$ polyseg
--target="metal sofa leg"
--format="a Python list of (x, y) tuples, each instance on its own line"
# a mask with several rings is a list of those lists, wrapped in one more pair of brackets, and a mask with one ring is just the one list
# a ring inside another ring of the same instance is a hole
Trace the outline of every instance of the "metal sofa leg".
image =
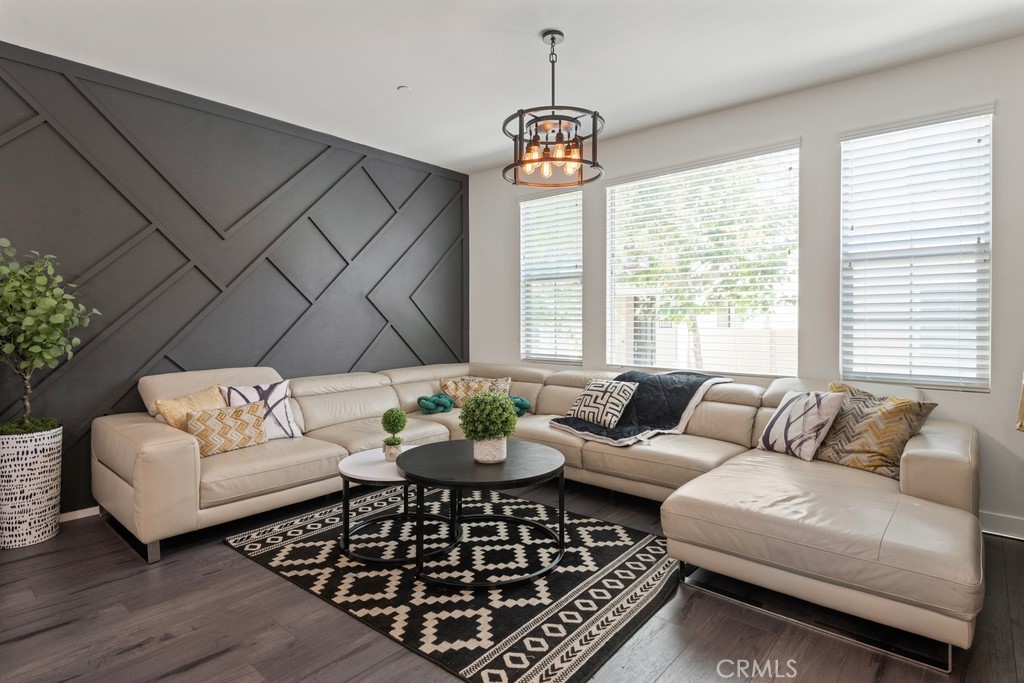
[(110, 512), (101, 506), (99, 506), (99, 516), (108, 524), (110, 524), (114, 531), (125, 540), (127, 544), (146, 559), (148, 564), (153, 564), (161, 560), (160, 541), (155, 541), (144, 545), (145, 550), (143, 552), (139, 545), (140, 541), (118, 523), (114, 523), (114, 519)]

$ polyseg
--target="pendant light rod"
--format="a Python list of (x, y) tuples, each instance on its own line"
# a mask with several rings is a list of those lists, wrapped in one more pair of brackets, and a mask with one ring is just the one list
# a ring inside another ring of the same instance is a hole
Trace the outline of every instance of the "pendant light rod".
[(549, 61), (551, 65), (551, 106), (555, 109), (555, 70), (557, 59), (557, 55), (555, 51), (555, 46), (564, 40), (564, 33), (556, 29), (546, 29), (541, 33), (542, 39), (545, 43), (550, 43)]
[(549, 59), (551, 66), (551, 102), (552, 108), (554, 108), (556, 99), (555, 95), (556, 69), (557, 57), (555, 50), (556, 41), (554, 35), (551, 38), (551, 49)]

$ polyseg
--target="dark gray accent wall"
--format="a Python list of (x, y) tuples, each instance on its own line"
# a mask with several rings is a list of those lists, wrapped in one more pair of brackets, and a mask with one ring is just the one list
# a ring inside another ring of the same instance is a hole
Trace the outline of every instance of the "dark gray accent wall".
[[(0, 42), (0, 231), (21, 251), (35, 250), (58, 256), (67, 279), (80, 285), (82, 302), (103, 312), (82, 334), (83, 346), (69, 363), (35, 375), (34, 413), (58, 417), (66, 427), (61, 509), (72, 510), (92, 505), (89, 476), (90, 422), (98, 415), (143, 409), (135, 384), (146, 374), (231, 366), (269, 365), (288, 377), (466, 360), (467, 356), (467, 176), (192, 96)], [(12, 374), (0, 380), (2, 419), (17, 415), (19, 386)]]

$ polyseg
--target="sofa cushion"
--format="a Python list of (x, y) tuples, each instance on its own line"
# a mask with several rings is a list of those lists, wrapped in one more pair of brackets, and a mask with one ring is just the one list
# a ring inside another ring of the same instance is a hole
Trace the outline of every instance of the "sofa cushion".
[(449, 378), (440, 380), (440, 390), (454, 400), (455, 407), (463, 407), (468, 399), (479, 393), (486, 392), (508, 395), (511, 384), (511, 377), (493, 378), (484, 378), (468, 376)]
[(555, 415), (536, 415), (528, 414), (518, 418), (515, 432), (512, 438), (534, 442), (554, 448), (562, 453), (568, 467), (582, 467), (581, 450), (584, 443), (583, 439), (575, 435), (552, 428), (549, 422)]
[(155, 400), (155, 407), (158, 415), (158, 419), (162, 419), (166, 424), (183, 431), (187, 430), (188, 415), (192, 412), (222, 408), (228, 405), (217, 385), (212, 385), (203, 390), (175, 398), (163, 398)]
[(242, 367), (168, 373), (145, 376), (138, 381), (138, 390), (150, 415), (156, 416), (157, 412), (155, 404), (156, 400), (174, 398), (199, 391), (212, 385), (259, 384), (281, 381), (282, 377), (272, 367)]
[(751, 451), (734, 458), (679, 488), (662, 505), (662, 524), (665, 535), (677, 541), (705, 547), (790, 571), (967, 619), (979, 611), (983, 597), (981, 533), (977, 518), (965, 511), (900, 494), (898, 481), (821, 461), (806, 462), (789, 456), (761, 451)]
[[(381, 420), (378, 416), (344, 422), (313, 430), (307, 436), (340, 445), (350, 453), (354, 453), (381, 447), (384, 438), (388, 435), (381, 426)], [(401, 434), (404, 444), (425, 444), (449, 440), (449, 430), (442, 423), (410, 416)]]
[[(821, 379), (784, 377), (773, 380), (763, 393), (761, 405), (773, 409), (778, 407), (784, 395), (790, 391), (828, 391), (829, 380)], [(924, 395), (920, 389), (903, 385), (874, 383), (868, 382), (850, 381), (844, 383), (880, 397), (897, 397), (920, 401), (924, 399)]]
[(321, 428), (362, 419), (379, 419), (386, 410), (399, 406), (397, 396), (393, 388), (388, 385), (369, 388), (342, 390), (338, 392), (295, 396), (302, 410), (307, 435)]
[(639, 386), (637, 382), (626, 382), (602, 379), (594, 379), (589, 381), (585, 388), (577, 397), (565, 416), (585, 420), (607, 428), (614, 428), (618, 423), (631, 399)]
[(338, 476), (337, 462), (348, 452), (335, 444), (304, 437), (273, 440), (262, 444), (202, 458), (200, 469), (200, 508), (207, 508), (247, 499), (328, 478)]
[(829, 390), (845, 393), (846, 397), (831, 428), (814, 457), (821, 460), (868, 471), (895, 479), (899, 479), (900, 461), (906, 442), (917, 433), (937, 404), (896, 397), (883, 398), (847, 385), (832, 383)]
[(812, 460), (820, 443), (825, 437), (845, 399), (845, 395), (841, 393), (825, 392), (788, 392), (773, 417), (765, 427), (757, 442), (757, 448), (795, 456), (807, 461)]
[(220, 391), (229, 406), (239, 406), (259, 401), (265, 404), (264, 425), (267, 440), (282, 438), (293, 438), (301, 436), (301, 430), (293, 416), (291, 407), (289, 381), (284, 380), (274, 383), (245, 386), (220, 386)]
[(494, 364), (471, 362), (469, 375), (492, 378), (511, 377), (512, 383), (509, 391), (509, 395), (522, 397), (534, 404), (529, 412), (536, 414), (536, 410), (539, 394), (547, 377), (555, 372), (546, 368), (512, 365)]
[(238, 406), (195, 411), (188, 414), (187, 429), (188, 433), (194, 436), (199, 444), (201, 457), (208, 457), (218, 454), (267, 442), (264, 417), (265, 405), (261, 400)]
[[(604, 371), (570, 370), (554, 373), (546, 378), (535, 402), (535, 414), (541, 415), (564, 416), (571, 407), (576, 398), (591, 379), (615, 379), (619, 373)], [(530, 399), (526, 394), (517, 394)]]
[(440, 380), (444, 378), (469, 374), (469, 363), (460, 364), (438, 364), (383, 370), (377, 373), (388, 377), (398, 397), (399, 405), (406, 413), (419, 412), (417, 400), (420, 396), (430, 396), (440, 392)]
[(414, 413), (416, 419), (434, 422), (442, 425), (448, 429), (450, 440), (464, 440), (465, 436), (460, 424), (460, 417), (461, 409), (455, 408), (447, 412), (431, 414)]
[(582, 465), (585, 470), (666, 487), (675, 488), (718, 466), (730, 458), (748, 450), (746, 446), (704, 437), (689, 435), (660, 435), (645, 443), (639, 442), (625, 448), (599, 442), (588, 441), (583, 447)]

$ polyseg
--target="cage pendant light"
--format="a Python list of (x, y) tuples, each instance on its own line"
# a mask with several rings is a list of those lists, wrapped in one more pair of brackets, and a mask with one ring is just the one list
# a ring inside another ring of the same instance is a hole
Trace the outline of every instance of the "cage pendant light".
[(556, 104), (555, 91), (556, 46), (565, 38), (563, 32), (556, 29), (546, 29), (540, 34), (545, 43), (550, 45), (549, 61), (551, 66), (551, 104), (519, 110), (504, 120), (503, 131), (513, 142), (513, 162), (503, 168), (503, 177), (512, 184), (534, 187), (556, 188), (578, 186), (594, 181), (603, 175), (603, 169), (598, 160), (598, 137), (604, 126), (604, 120), (598, 112), (577, 107)]

